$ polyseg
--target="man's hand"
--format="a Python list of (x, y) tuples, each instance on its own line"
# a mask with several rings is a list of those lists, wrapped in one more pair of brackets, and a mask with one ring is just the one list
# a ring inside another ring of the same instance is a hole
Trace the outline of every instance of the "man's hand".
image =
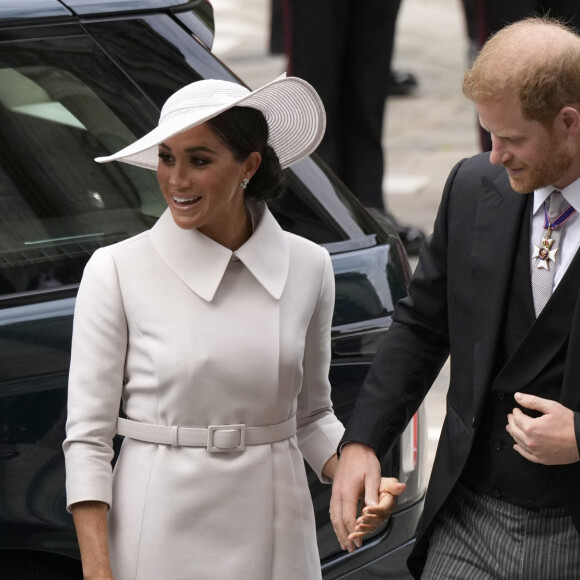
[(515, 399), (522, 407), (544, 413), (540, 417), (532, 418), (516, 407), (508, 417), (508, 424), (505, 428), (515, 441), (514, 449), (529, 461), (546, 465), (558, 465), (574, 463), (580, 460), (579, 452), (574, 431), (574, 415), (573, 411), (555, 401), (527, 394), (515, 393)]
[[(342, 548), (351, 552), (357, 547), (361, 546), (364, 533), (357, 535), (361, 530), (357, 528), (357, 508), (359, 500), (363, 500), (363, 507), (379, 505), (379, 489), (381, 485), (380, 465), (373, 449), (363, 444), (353, 442), (348, 444), (343, 448), (334, 479), (330, 513), (335, 532)], [(392, 497), (401, 491), (404, 487), (399, 491), (396, 480), (389, 479), (385, 486), (385, 492), (382, 497), (382, 504), (379, 511), (379, 515), (371, 520), (371, 525), (377, 522), (391, 506)], [(352, 538), (348, 538), (352, 534), (356, 534)]]

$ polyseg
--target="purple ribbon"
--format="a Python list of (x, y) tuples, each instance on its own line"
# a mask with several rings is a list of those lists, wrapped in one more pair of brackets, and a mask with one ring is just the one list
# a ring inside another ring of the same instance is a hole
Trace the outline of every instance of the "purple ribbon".
[(545, 216), (544, 229), (554, 230), (568, 221), (576, 212), (576, 211), (571, 205), (565, 210), (551, 223), (549, 221), (546, 208), (546, 203), (544, 203), (544, 212)]

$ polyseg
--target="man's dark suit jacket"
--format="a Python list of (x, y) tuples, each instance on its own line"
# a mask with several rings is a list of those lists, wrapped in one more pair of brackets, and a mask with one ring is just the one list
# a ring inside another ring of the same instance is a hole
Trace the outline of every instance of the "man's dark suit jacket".
[[(527, 197), (512, 191), (505, 168), (491, 165), (488, 153), (460, 162), (449, 176), (431, 237), (422, 250), (419, 263), (409, 288), (409, 296), (398, 303), (391, 326), (377, 353), (343, 440), (362, 442), (372, 447), (380, 455), (386, 452), (402, 432), (422, 401), (447, 358), (451, 353), (451, 374), (446, 414), (430, 481), (416, 545), (409, 559), (409, 569), (418, 578), (423, 567), (435, 517), (461, 475), (469, 455), (487, 397), (495, 377), (494, 358), (503, 320), (512, 267)], [(560, 402), (575, 411), (576, 437), (580, 432), (580, 259), (578, 254), (546, 307), (520, 346), (501, 370), (502, 390), (509, 392), (525, 391), (526, 383), (544, 368), (567, 340), (568, 346)], [(576, 527), (580, 530), (580, 463), (554, 467)], [(578, 274), (572, 279), (573, 269)]]

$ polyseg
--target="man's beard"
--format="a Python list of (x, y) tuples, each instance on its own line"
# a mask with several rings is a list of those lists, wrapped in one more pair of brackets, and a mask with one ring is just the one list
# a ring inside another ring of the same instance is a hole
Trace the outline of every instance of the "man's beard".
[(565, 143), (558, 143), (552, 138), (547, 146), (543, 159), (534, 165), (533, 167), (527, 166), (525, 175), (520, 178), (516, 177), (509, 177), (511, 186), (513, 190), (519, 193), (529, 193), (537, 189), (553, 184), (559, 180), (562, 176), (570, 167), (574, 160), (574, 155), (570, 146)]

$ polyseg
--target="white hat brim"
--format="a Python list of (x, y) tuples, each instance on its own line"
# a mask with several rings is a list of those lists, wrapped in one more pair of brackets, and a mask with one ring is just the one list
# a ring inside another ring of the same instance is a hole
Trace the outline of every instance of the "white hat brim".
[(271, 82), (251, 92), (241, 85), (227, 81), (207, 80), (190, 84), (176, 92), (164, 105), (158, 126), (141, 138), (113, 155), (95, 158), (98, 163), (118, 161), (154, 170), (158, 168), (158, 145), (173, 136), (200, 124), (235, 106), (244, 106), (258, 109), (264, 114), (269, 128), (268, 142), (276, 153), (283, 168), (287, 167), (313, 152), (322, 140), (326, 124), (326, 115), (321, 99), (311, 85), (299, 77), (288, 77), (284, 74)]

